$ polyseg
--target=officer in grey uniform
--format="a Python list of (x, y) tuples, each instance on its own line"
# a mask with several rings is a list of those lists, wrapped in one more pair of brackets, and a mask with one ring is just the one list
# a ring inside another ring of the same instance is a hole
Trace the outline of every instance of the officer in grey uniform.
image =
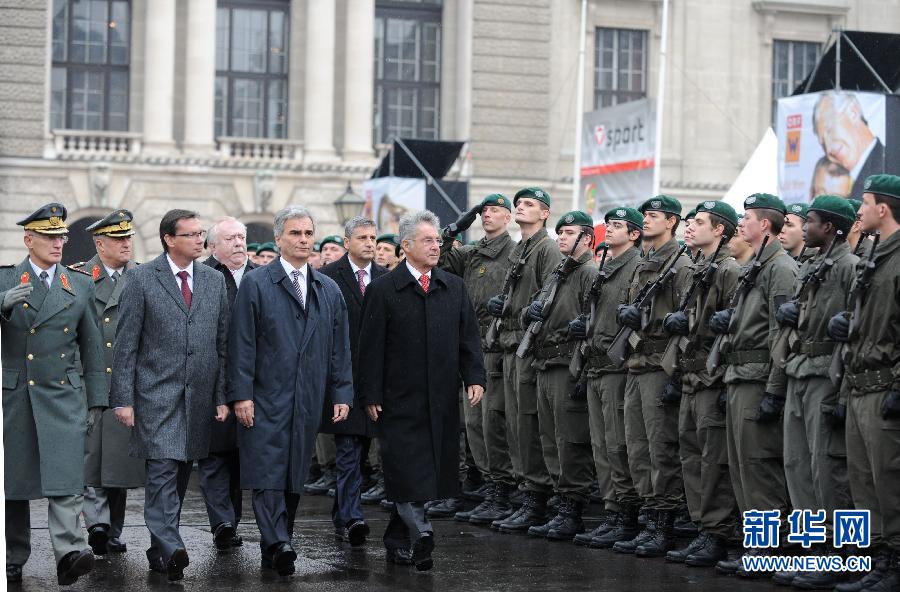
[[(48, 498), (48, 529), (57, 566), (57, 583), (68, 586), (93, 569), (94, 559), (78, 522), (83, 505), (84, 473), (84, 449), (89, 410), (108, 408), (107, 382), (90, 276), (61, 266), (62, 250), (68, 236), (65, 206), (51, 202), (16, 224), (25, 227), (24, 242), (29, 254), (19, 265), (0, 268), (0, 336), (2, 343), (3, 422), (6, 512), (7, 582), (21, 582), (22, 568), (30, 556), (31, 530), (29, 500)], [(81, 372), (76, 363), (76, 355), (81, 357)]]

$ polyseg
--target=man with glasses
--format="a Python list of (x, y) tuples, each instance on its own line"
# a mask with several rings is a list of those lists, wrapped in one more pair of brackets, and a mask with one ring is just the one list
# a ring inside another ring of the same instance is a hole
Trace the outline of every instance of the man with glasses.
[[(89, 410), (95, 417), (108, 403), (101, 339), (94, 305), (94, 287), (89, 276), (60, 266), (64, 244), (68, 241), (65, 206), (51, 202), (16, 224), (25, 228), (24, 242), (29, 256), (17, 266), (0, 267), (0, 334), (2, 338), (2, 373), (6, 512), (7, 582), (21, 582), (22, 568), (30, 556), (31, 530), (29, 500), (48, 498), (48, 528), (57, 568), (58, 584), (69, 585), (94, 568), (94, 556), (86, 543), (78, 518), (83, 506), (86, 428)], [(81, 369), (74, 361), (80, 353)]]

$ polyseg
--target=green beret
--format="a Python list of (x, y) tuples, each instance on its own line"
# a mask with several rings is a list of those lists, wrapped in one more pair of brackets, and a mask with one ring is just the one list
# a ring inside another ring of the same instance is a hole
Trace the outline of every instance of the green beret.
[(777, 211), (783, 214), (787, 213), (786, 207), (783, 201), (776, 196), (765, 193), (756, 193), (747, 197), (744, 201), (744, 210), (755, 209), (769, 209)]
[(808, 211), (819, 211), (838, 216), (844, 218), (852, 223), (856, 218), (856, 212), (853, 205), (845, 198), (833, 195), (820, 195), (813, 200), (812, 204), (808, 206)]
[(539, 187), (527, 187), (517, 192), (514, 197), (513, 204), (517, 205), (519, 199), (524, 197), (527, 198), (533, 198), (545, 204), (549, 208), (551, 204), (551, 195)]
[(737, 227), (739, 221), (739, 217), (733, 207), (723, 201), (713, 200), (707, 200), (697, 205), (697, 213), (704, 212), (717, 216), (722, 219)]
[(619, 206), (606, 212), (604, 219), (606, 223), (612, 220), (621, 220), (632, 224), (642, 230), (644, 217), (638, 210), (631, 207)]
[(278, 254), (278, 250), (274, 242), (266, 242), (258, 245), (256, 249), (256, 253), (257, 255), (263, 252), (272, 252)]
[(381, 243), (389, 243), (395, 246), (399, 244), (397, 240), (396, 234), (390, 233), (379, 235), (376, 239), (376, 244)]
[(459, 233), (455, 235), (454, 240), (459, 242), (461, 243), (463, 242), (463, 238), (461, 233)]
[(563, 226), (568, 226), (572, 225), (586, 227), (593, 229), (594, 224), (592, 218), (587, 214), (581, 211), (572, 211), (563, 215), (558, 221), (555, 227), (556, 232), (559, 233), (560, 228)]
[(659, 195), (645, 201), (637, 210), (643, 214), (649, 211), (658, 211), (673, 214), (677, 216), (681, 216), (682, 207), (679, 201), (672, 197), (665, 195)]
[(336, 244), (342, 248), (344, 247), (344, 242), (343, 238), (337, 235), (330, 235), (323, 238), (320, 243), (320, 249), (326, 245), (330, 243)]
[[(499, 193), (489, 195), (482, 200), (481, 205), (482, 207), (489, 206), (498, 206), (503, 207), (511, 211), (512, 209), (512, 204), (509, 199), (509, 198), (504, 195)], [(549, 196), (547, 198), (549, 201)]]
[(873, 193), (895, 198), (900, 199), (900, 176), (886, 174), (870, 175), (866, 180), (864, 186), (864, 192)]
[(862, 201), (860, 200), (849, 198), (851, 199), (847, 199), (847, 200), (853, 208), (856, 215), (859, 211), (862, 205)]
[(601, 253), (604, 249), (608, 248), (608, 246), (605, 242), (601, 242), (599, 243), (598, 243), (594, 250), (594, 255)]
[(321, 243), (317, 241), (317, 242), (314, 243), (313, 247), (313, 251), (317, 253), (320, 253), (321, 251)]
[(797, 216), (805, 220), (807, 219), (807, 212), (809, 208), (808, 204), (802, 203), (794, 203), (787, 206), (787, 214), (792, 214)]
[(260, 245), (260, 243), (248, 243), (247, 246), (247, 251), (250, 252), (256, 252), (258, 248)]
[(684, 217), (684, 220), (688, 220), (692, 219), (696, 217), (697, 209), (698, 208), (693, 208), (695, 209), (691, 209)]

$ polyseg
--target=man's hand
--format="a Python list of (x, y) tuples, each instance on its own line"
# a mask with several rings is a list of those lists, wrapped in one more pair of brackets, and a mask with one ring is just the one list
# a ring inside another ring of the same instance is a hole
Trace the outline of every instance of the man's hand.
[(242, 400), (234, 403), (234, 412), (239, 423), (248, 429), (254, 426), (254, 404), (252, 400)]
[(219, 422), (225, 422), (228, 416), (230, 411), (228, 405), (216, 405), (216, 414), (215, 419)]
[(88, 412), (87, 427), (87, 433), (91, 434), (94, 428), (100, 421), (104, 408), (105, 407), (91, 407)]
[(785, 398), (769, 393), (765, 393), (764, 397), (760, 401), (755, 420), (760, 423), (768, 423), (777, 420), (781, 415), (785, 402)]
[(29, 283), (25, 284), (20, 284), (8, 290), (5, 294), (2, 303), (0, 306), (0, 310), (4, 315), (8, 315), (12, 310), (15, 305), (25, 301), (33, 290), (34, 286)]
[(839, 401), (830, 412), (825, 414), (825, 418), (828, 424), (833, 428), (837, 428), (845, 424), (846, 418), (846, 404)]
[(890, 390), (884, 400), (881, 411), (882, 418), (886, 420), (893, 419), (900, 417), (900, 391), (894, 390)]
[(377, 422), (379, 418), (379, 414), (382, 410), (382, 406), (378, 404), (367, 405), (366, 411), (368, 415), (373, 422)]
[(116, 420), (128, 427), (134, 427), (134, 411), (132, 406), (128, 406), (126, 407), (120, 407), (115, 409)]
[(799, 323), (799, 315), (800, 311), (797, 303), (793, 301), (788, 301), (781, 305), (776, 311), (775, 316), (776, 320), (780, 326), (785, 327), (797, 328)]
[(333, 423), (337, 423), (346, 420), (349, 414), (350, 406), (346, 404), (335, 404), (333, 407), (333, 415), (332, 419)]
[(685, 312), (681, 311), (676, 311), (667, 314), (664, 319), (663, 324), (663, 329), (671, 335), (677, 335), (686, 336), (690, 334), (688, 318)]
[(467, 394), (468, 400), (471, 406), (475, 406), (479, 404), (482, 399), (484, 395), (484, 387), (481, 385), (467, 385)]
[(834, 340), (840, 342), (849, 342), (849, 321), (850, 313), (846, 311), (835, 314), (829, 321), (827, 327), (827, 334)]
[(722, 389), (719, 393), (717, 398), (717, 402), (716, 404), (718, 409), (723, 415), (726, 413), (727, 401), (727, 397), (726, 390)]
[(733, 309), (728, 309), (722, 310), (716, 312), (710, 317), (708, 325), (711, 331), (717, 334), (727, 334), (729, 329), (731, 320), (733, 313)]
[(526, 311), (525, 316), (526, 321), (533, 322), (540, 322), (544, 320), (544, 316), (543, 312), (544, 308), (544, 303), (540, 300), (534, 300), (529, 306)]
[(641, 329), (641, 313), (637, 306), (626, 304), (620, 304), (617, 309), (617, 320), (619, 325), (623, 327), (627, 327), (637, 331)]
[(667, 383), (658, 399), (659, 406), (671, 406), (680, 404), (682, 396), (682, 384), (680, 374), (676, 374)]
[(582, 340), (587, 338), (588, 329), (585, 315), (580, 315), (568, 323), (568, 335), (571, 339)]
[(505, 297), (502, 295), (496, 295), (488, 300), (486, 307), (488, 312), (493, 316), (499, 318), (502, 316), (504, 306), (505, 302)]
[(585, 380), (580, 380), (582, 381), (577, 382), (572, 392), (569, 393), (569, 399), (576, 401), (586, 401), (587, 397), (587, 384)]

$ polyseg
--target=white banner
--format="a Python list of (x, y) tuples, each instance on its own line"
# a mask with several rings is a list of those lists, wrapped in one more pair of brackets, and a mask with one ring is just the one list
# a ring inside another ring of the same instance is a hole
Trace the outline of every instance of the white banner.
[(382, 177), (363, 181), (363, 196), (367, 200), (362, 214), (376, 221), (380, 233), (397, 233), (399, 228), (399, 219), (405, 213), (423, 210), (426, 206), (426, 185), (424, 179), (393, 177)]

